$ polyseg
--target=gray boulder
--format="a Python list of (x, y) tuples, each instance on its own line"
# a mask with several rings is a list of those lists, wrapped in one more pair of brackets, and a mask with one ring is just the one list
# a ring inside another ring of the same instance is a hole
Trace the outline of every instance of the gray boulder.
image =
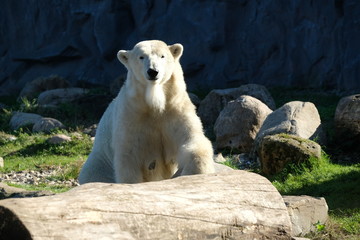
[(261, 172), (268, 176), (273, 175), (282, 171), (287, 164), (292, 163), (296, 164), (307, 163), (310, 157), (313, 157), (320, 160), (321, 154), (321, 149), (320, 145), (310, 140), (297, 137), (292, 135), (278, 134), (275, 135), (269, 135), (264, 137), (259, 148), (258, 154), (261, 166)]
[(66, 127), (61, 123), (61, 122), (56, 119), (52, 118), (41, 118), (41, 119), (37, 121), (34, 125), (32, 129), (32, 132), (39, 132), (50, 133), (52, 130), (57, 129), (61, 129)]
[(311, 232), (315, 232), (316, 230), (315, 226), (317, 223), (322, 224), (326, 224), (328, 217), (328, 206), (325, 199), (321, 197), (317, 198), (309, 196), (283, 196), (284, 201), (289, 213), (290, 218), (292, 225), (292, 236), (303, 236)]
[(259, 100), (265, 104), (271, 109), (274, 110), (276, 107), (275, 102), (273, 98), (270, 93), (265, 86), (258, 84), (248, 84), (244, 85), (239, 86), (239, 90), (241, 90), (241, 95), (248, 95), (253, 97)]
[(43, 117), (37, 114), (31, 113), (15, 112), (11, 118), (10, 121), (9, 125), (12, 130), (16, 130), (20, 128), (21, 127), (32, 125), (33, 125)]
[(252, 157), (255, 157), (258, 147), (262, 140), (265, 136), (277, 134), (282, 133), (293, 135), (306, 139), (317, 139), (321, 140), (323, 137), (323, 135), (320, 116), (316, 107), (313, 103), (309, 102), (294, 101), (285, 104), (281, 107), (268, 115), (258, 133), (255, 140), (254, 147), (252, 150)]
[(213, 126), (220, 113), (229, 101), (236, 99), (242, 95), (248, 95), (258, 99), (264, 103), (270, 108), (274, 108), (275, 104), (273, 99), (268, 91), (264, 86), (256, 84), (246, 84), (248, 85), (243, 85), (237, 88), (221, 89), (216, 89), (211, 91), (201, 102), (198, 110), (198, 114), (205, 126)]
[(109, 85), (109, 90), (111, 94), (111, 95), (116, 96), (117, 96), (117, 95), (125, 82), (125, 81), (127, 77), (127, 75), (125, 74), (122, 75), (116, 78), (109, 84), (110, 86)]
[(201, 102), (200, 98), (195, 94), (193, 93), (188, 92), (189, 97), (192, 103), (198, 108)]
[(46, 91), (41, 93), (38, 98), (38, 102), (39, 106), (46, 107), (55, 107), (63, 103), (69, 103), (75, 100), (79, 99), (84, 96), (88, 93), (88, 90), (83, 88), (63, 88), (61, 89), (55, 89)]
[(62, 88), (66, 88), (70, 86), (70, 84), (68, 81), (61, 77), (56, 75), (52, 75), (48, 77), (40, 77), (32, 81), (27, 83), (22, 90), (19, 95), (19, 98), (25, 97), (29, 99), (36, 97), (39, 94), (45, 91), (53, 89)]
[(92, 125), (87, 128), (85, 128), (83, 132), (86, 134), (90, 135), (91, 137), (95, 137), (97, 128), (98, 126), (98, 124), (94, 124)]
[(358, 146), (360, 143), (360, 94), (355, 95), (344, 97), (340, 100), (337, 106), (335, 114), (335, 126), (338, 142), (342, 142), (343, 145), (345, 141), (352, 146)]
[(215, 123), (214, 130), (216, 137), (216, 148), (220, 149), (228, 147), (232, 149), (236, 149), (242, 152), (250, 152), (253, 146), (254, 139), (267, 116), (272, 112), (263, 102), (251, 96), (243, 95), (233, 101), (230, 101), (221, 112)]
[(211, 91), (201, 102), (198, 109), (198, 114), (202, 121), (205, 126), (212, 126), (215, 122), (218, 116), (222, 110), (228, 102), (235, 99), (240, 96), (240, 95), (237, 88), (231, 88), (229, 89), (216, 89)]
[(6, 104), (0, 103), (0, 110), (2, 110), (8, 108), (8, 106)]

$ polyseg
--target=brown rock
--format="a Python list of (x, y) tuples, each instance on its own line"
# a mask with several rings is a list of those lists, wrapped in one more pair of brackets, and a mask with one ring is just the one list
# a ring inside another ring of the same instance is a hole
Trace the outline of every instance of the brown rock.
[(309, 196), (283, 196), (283, 198), (288, 210), (292, 225), (292, 236), (303, 236), (313, 231), (316, 231), (315, 227), (316, 223), (325, 224), (328, 218), (328, 207), (326, 202), (324, 198), (317, 198)]
[(82, 97), (89, 92), (87, 91), (89, 90), (82, 88), (62, 88), (60, 89), (55, 89), (46, 91), (41, 93), (38, 98), (38, 102), (39, 106), (44, 107), (55, 107), (63, 103), (68, 103), (73, 101)]
[(236, 149), (242, 152), (250, 152), (253, 146), (254, 140), (259, 130), (267, 116), (272, 112), (264, 103), (254, 97), (243, 95), (233, 101), (230, 101), (221, 112), (215, 123), (214, 130), (216, 137), (216, 148), (220, 149), (228, 147), (232, 149)]
[(252, 151), (252, 158), (255, 158), (262, 140), (265, 136), (283, 133), (297, 136), (305, 139), (309, 139), (322, 138), (321, 127), (321, 123), (320, 116), (317, 109), (313, 103), (309, 102), (294, 101), (285, 104), (281, 107), (270, 114), (268, 116), (263, 123), (256, 137)]
[(55, 75), (52, 75), (48, 77), (41, 77), (27, 83), (20, 93), (19, 96), (20, 98), (23, 97), (30, 99), (35, 97), (42, 92), (53, 89), (61, 88), (65, 88), (70, 86), (69, 82), (67, 81), (63, 78), (59, 76)]
[(261, 165), (261, 170), (264, 174), (268, 175), (272, 175), (281, 172), (285, 166), (289, 163), (293, 163), (297, 164), (302, 163), (306, 163), (310, 157), (314, 157), (319, 159), (321, 156), (321, 149), (320, 145), (310, 140), (304, 139), (290, 135), (280, 134), (275, 135), (271, 135), (267, 136), (262, 140), (259, 153), (259, 158)]
[(220, 113), (227, 103), (231, 101), (236, 99), (242, 95), (248, 95), (258, 99), (267, 105), (271, 109), (275, 109), (275, 104), (273, 99), (268, 91), (264, 86), (256, 84), (246, 84), (248, 85), (243, 85), (238, 88), (220, 89), (216, 89), (211, 91), (201, 102), (198, 110), (198, 114), (202, 121), (205, 126), (212, 126), (215, 122)]
[(198, 108), (201, 102), (200, 98), (198, 96), (193, 93), (188, 92), (189, 97), (191, 101), (196, 107), (197, 108)]
[(357, 147), (360, 143), (360, 94), (348, 96), (341, 99), (338, 104), (336, 109), (335, 116), (335, 125), (338, 142), (347, 142), (347, 144), (353, 147)]

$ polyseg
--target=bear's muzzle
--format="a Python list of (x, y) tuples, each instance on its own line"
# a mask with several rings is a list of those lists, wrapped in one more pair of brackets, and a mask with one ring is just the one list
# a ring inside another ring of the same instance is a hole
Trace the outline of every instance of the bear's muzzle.
[(147, 72), (149, 78), (148, 79), (153, 81), (156, 80), (157, 80), (158, 73), (160, 73), (156, 70), (151, 68), (149, 68)]

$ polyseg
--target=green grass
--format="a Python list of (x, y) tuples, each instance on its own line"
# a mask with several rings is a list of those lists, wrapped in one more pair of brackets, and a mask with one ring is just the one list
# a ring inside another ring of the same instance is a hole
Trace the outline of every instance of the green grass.
[(43, 183), (35, 186), (36, 185), (22, 184), (16, 184), (10, 183), (7, 185), (11, 186), (24, 189), (30, 191), (49, 191), (55, 193), (60, 193), (65, 192), (71, 189), (71, 187), (61, 185), (57, 185), (53, 186), (49, 185)]
[(38, 134), (19, 133), (15, 141), (4, 142), (0, 144), (0, 156), (4, 157), (5, 163), (4, 168), (0, 169), (0, 172), (18, 171), (27, 170), (35, 170), (40, 168), (38, 167), (58, 166), (56, 165), (63, 166), (81, 158), (85, 159), (90, 152), (92, 144), (89, 137), (85, 135), (82, 135), (82, 139), (76, 139), (74, 136), (71, 142), (56, 145), (48, 143), (47, 140), (52, 135)]
[[(0, 154), (4, 159), (4, 168), (0, 168), (0, 173), (7, 173), (13, 171), (35, 170), (60, 168), (60, 169), (56, 175), (51, 177), (49, 180), (59, 180), (64, 181), (77, 178), (81, 167), (91, 150), (92, 143), (88, 135), (81, 135), (81, 138), (76, 137), (72, 137), (72, 141), (56, 145), (48, 143), (47, 140), (52, 135), (38, 133), (36, 134), (32, 134), (21, 132), (15, 132), (16, 140), (14, 141), (5, 141), (3, 136), (7, 135), (6, 133), (0, 132)], [(71, 189), (66, 186), (54, 186), (41, 183), (37, 186), (33, 185), (18, 185), (16, 186), (30, 190), (49, 190), (55, 192), (61, 192)], [(69, 132), (64, 131), (66, 134), (71, 136)]]
[(321, 231), (308, 235), (313, 239), (357, 239), (360, 235), (360, 164), (345, 166), (331, 163), (329, 157), (324, 154), (316, 167), (308, 168), (304, 167), (301, 171), (296, 171), (295, 173), (289, 172), (287, 174), (281, 173), (273, 178), (272, 182), (282, 195), (308, 195), (316, 197), (324, 197), (329, 207), (330, 219), (328, 223), (325, 223), (324, 227)]
[(321, 197), (325, 197), (330, 209), (360, 208), (360, 164), (345, 166), (331, 163), (326, 156), (323, 156), (317, 167), (311, 168), (305, 168), (300, 173), (300, 170), (297, 174), (289, 173), (285, 177), (282, 173), (280, 174), (281, 178), (275, 177), (273, 181), (274, 186), (278, 189), (281, 194), (288, 195), (300, 195), (302, 194)]

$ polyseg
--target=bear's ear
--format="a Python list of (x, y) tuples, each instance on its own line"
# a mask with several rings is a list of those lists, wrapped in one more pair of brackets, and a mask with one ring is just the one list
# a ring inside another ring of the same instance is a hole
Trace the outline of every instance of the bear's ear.
[(117, 56), (120, 62), (127, 67), (128, 66), (129, 56), (129, 52), (124, 50), (120, 50), (117, 54)]
[(181, 56), (183, 52), (183, 46), (181, 44), (177, 43), (178, 44), (171, 45), (169, 46), (169, 50), (170, 50), (175, 60), (178, 60)]

